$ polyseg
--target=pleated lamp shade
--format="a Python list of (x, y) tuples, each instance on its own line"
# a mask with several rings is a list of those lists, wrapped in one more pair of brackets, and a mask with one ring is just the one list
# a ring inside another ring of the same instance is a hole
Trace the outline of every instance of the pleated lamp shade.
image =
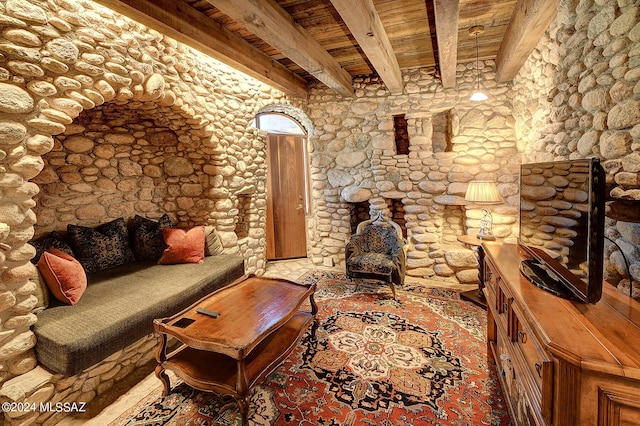
[(497, 204), (502, 202), (502, 199), (494, 182), (490, 181), (471, 181), (468, 185), (464, 200), (481, 204)]

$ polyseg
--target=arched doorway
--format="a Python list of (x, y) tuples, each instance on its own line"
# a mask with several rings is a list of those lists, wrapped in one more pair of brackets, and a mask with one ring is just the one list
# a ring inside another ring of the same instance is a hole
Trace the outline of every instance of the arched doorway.
[(261, 113), (256, 118), (256, 127), (267, 132), (267, 213), (266, 218), (267, 260), (276, 260), (307, 257), (306, 219), (309, 209), (308, 185), (307, 136), (302, 126), (294, 120), (287, 116), (279, 113)]

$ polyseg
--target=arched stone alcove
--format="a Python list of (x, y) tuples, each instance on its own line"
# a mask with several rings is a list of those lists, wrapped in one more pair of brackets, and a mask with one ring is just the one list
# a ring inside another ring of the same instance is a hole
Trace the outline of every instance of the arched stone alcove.
[(178, 110), (151, 102), (134, 101), (126, 104), (109, 103), (84, 111), (60, 134), (55, 136), (53, 149), (43, 156), (45, 168), (32, 181), (40, 187), (40, 193), (35, 197), (36, 205), (34, 209), (38, 221), (35, 226), (35, 236), (65, 227), (69, 223), (91, 226), (120, 217), (130, 218), (136, 214), (156, 218), (167, 212), (177, 225), (185, 227), (213, 222), (209, 216), (215, 207), (215, 201), (206, 195), (213, 186), (216, 171), (201, 137), (202, 129), (190, 124), (190, 117)]

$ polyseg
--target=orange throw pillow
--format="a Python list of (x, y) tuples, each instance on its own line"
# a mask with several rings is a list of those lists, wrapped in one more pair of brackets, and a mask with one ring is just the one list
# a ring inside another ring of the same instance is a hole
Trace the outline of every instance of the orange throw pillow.
[(77, 304), (87, 287), (87, 279), (86, 274), (81, 264), (74, 258), (68, 254), (52, 247), (47, 250), (41, 257), (37, 264), (37, 266), (52, 294), (59, 300), (64, 303), (71, 305)]
[(167, 246), (157, 264), (199, 263), (203, 263), (204, 259), (205, 234), (203, 225), (188, 230), (173, 228), (163, 228), (162, 230), (165, 243)]

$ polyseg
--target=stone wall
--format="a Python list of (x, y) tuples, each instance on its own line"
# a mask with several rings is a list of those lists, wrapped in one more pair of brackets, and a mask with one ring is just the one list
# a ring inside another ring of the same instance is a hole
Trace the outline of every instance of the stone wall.
[(99, 363), (76, 375), (68, 377), (58, 374), (53, 374), (40, 366), (8, 382), (3, 389), (3, 400), (23, 402), (24, 410), (12, 410), (4, 413), (5, 417), (5, 424), (28, 425), (40, 424), (55, 425), (69, 415), (62, 410), (46, 409), (40, 410), (41, 404), (44, 408), (48, 406), (56, 408), (56, 404), (66, 404), (71, 408), (75, 402), (75, 414), (90, 410), (88, 404), (98, 396), (103, 394), (112, 387), (115, 383), (124, 379), (138, 369), (146, 365), (154, 359), (158, 343), (155, 335), (150, 335), (115, 353)]
[[(314, 204), (310, 256), (314, 263), (344, 264), (343, 250), (351, 229), (349, 214), (351, 204), (368, 201), (372, 213), (382, 211), (389, 216), (389, 200), (399, 200), (403, 203), (410, 248), (408, 254), (408, 274), (417, 277), (431, 277), (468, 283), (477, 281), (477, 263), (473, 252), (458, 242), (454, 235), (478, 232), (482, 206), (468, 204), (464, 200), (467, 184), (473, 179), (487, 179), (497, 182), (505, 203), (491, 207), (494, 220), (494, 234), (504, 238), (513, 237), (518, 215), (518, 177), (520, 160), (511, 108), (510, 85), (495, 83), (495, 65), (492, 61), (480, 62), (482, 83), (490, 99), (477, 104), (469, 100), (475, 77), (475, 62), (458, 66), (456, 90), (444, 90), (431, 69), (415, 69), (404, 72), (405, 94), (392, 96), (378, 80), (368, 77), (355, 80), (355, 99), (345, 99), (322, 87), (313, 88), (307, 109), (317, 132), (311, 139), (311, 178)], [(409, 155), (398, 155), (395, 146), (394, 115), (405, 114), (409, 139)], [(441, 117), (443, 113), (448, 117), (451, 146), (449, 150), (443, 149), (441, 130), (434, 133), (434, 117)]]
[[(526, 159), (536, 161), (582, 158), (593, 156), (600, 157), (607, 172), (607, 181), (613, 188), (610, 194), (616, 200), (640, 200), (640, 152), (640, 15), (640, 8), (634, 0), (607, 1), (603, 0), (564, 0), (560, 3), (558, 15), (514, 81), (514, 115), (516, 119), (516, 132)], [(606, 235), (618, 243), (631, 263), (631, 275), (635, 283), (640, 283), (640, 231), (636, 223), (608, 218), (606, 224)], [(628, 295), (629, 281), (621, 252), (612, 244), (606, 242), (605, 277)], [(636, 284), (635, 294), (640, 295), (640, 284)], [(632, 204), (625, 209), (638, 209)]]
[[(197, 128), (187, 125), (188, 121), (168, 107), (139, 108), (139, 102), (130, 102), (123, 105), (105, 104), (83, 112), (62, 134), (55, 136), (53, 149), (43, 156), (45, 168), (31, 181), (39, 186), (40, 192), (34, 198), (36, 205), (33, 209), (36, 215), (35, 237), (54, 230), (63, 231), (68, 223), (92, 226), (120, 217), (131, 218), (136, 214), (155, 219), (167, 212), (178, 227), (189, 227), (198, 224), (216, 225), (228, 253), (235, 253), (244, 243), (251, 252), (243, 250), (249, 272), (261, 272), (264, 268), (264, 246), (256, 230), (263, 229), (263, 218), (258, 207), (264, 199), (266, 168), (263, 154), (257, 154), (265, 147), (264, 135), (249, 129), (242, 135), (254, 156), (234, 158), (234, 166), (219, 164), (213, 149), (207, 147)], [(227, 175), (225, 188), (216, 188), (216, 180), (221, 178), (220, 173)], [(245, 230), (241, 235), (237, 232), (238, 222), (242, 222)]]
[[(38, 319), (30, 311), (35, 306), (34, 285), (30, 280), (35, 270), (30, 260), (36, 252), (28, 242), (35, 236), (54, 229), (64, 229), (69, 222), (92, 226), (120, 216), (128, 218), (136, 214), (154, 218), (167, 211), (179, 225), (212, 224), (220, 231), (226, 252), (239, 252), (247, 261), (247, 271), (261, 273), (265, 266), (265, 134), (248, 126), (259, 110), (270, 104), (291, 104), (285, 95), (158, 33), (87, 0), (0, 0), (0, 263), (0, 398), (44, 396), (37, 386), (51, 382), (32, 378), (36, 362), (32, 349), (36, 341), (29, 327)], [(242, 238), (235, 233), (237, 222), (242, 221)], [(109, 386), (95, 386), (99, 393)], [(241, 208), (245, 217), (237, 217)]]

